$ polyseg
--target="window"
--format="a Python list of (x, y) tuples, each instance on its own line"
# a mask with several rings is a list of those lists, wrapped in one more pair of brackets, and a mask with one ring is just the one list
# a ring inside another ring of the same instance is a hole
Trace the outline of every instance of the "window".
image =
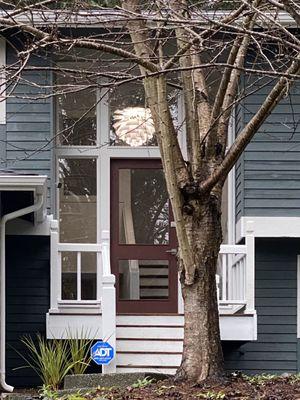
[(62, 286), (61, 290), (62, 296), (62, 300), (96, 300), (97, 271), (96, 266), (96, 253), (88, 252), (62, 252)]
[(96, 145), (97, 138), (96, 117), (96, 85), (91, 82), (75, 76), (65, 75), (58, 75), (56, 81), (58, 93), (56, 97), (57, 131), (57, 141), (58, 145), (75, 146), (91, 146)]
[(169, 236), (169, 201), (164, 176), (162, 169), (154, 169), (132, 168), (130, 169), (119, 169), (119, 216), (120, 220), (119, 229), (119, 244), (168, 244)]
[[(98, 213), (97, 204), (97, 168), (99, 155), (95, 147), (97, 143), (97, 120), (96, 116), (97, 102), (97, 84), (90, 79), (84, 78), (74, 71), (74, 66), (64, 62), (60, 67), (61, 71), (56, 78), (56, 134), (57, 156), (57, 211), (59, 223), (59, 244), (67, 246), (67, 250), (60, 251), (61, 265), (61, 285), (59, 298), (64, 302), (72, 302), (93, 301), (97, 300), (97, 274), (99, 258), (96, 254), (99, 250), (95, 247), (91, 250), (89, 246), (97, 243), (98, 236), (97, 227), (97, 217)], [(87, 148), (91, 155), (86, 155)]]
[(96, 198), (97, 198), (96, 175), (96, 165), (97, 163), (95, 158), (63, 158), (59, 160), (59, 209), (60, 241), (63, 243), (96, 243), (97, 239), (97, 226), (96, 228), (97, 213)]
[(119, 296), (120, 300), (166, 300), (169, 296), (169, 260), (119, 260)]
[[(155, 134), (154, 123), (145, 98), (145, 94), (143, 86), (140, 81), (131, 81), (133, 82), (123, 84), (112, 89), (109, 94), (108, 98), (109, 118), (109, 141), (111, 146), (128, 146), (132, 147), (147, 146), (158, 146)], [(171, 87), (168, 87), (168, 91), (169, 103), (171, 107), (172, 116), (176, 123), (178, 119), (178, 95), (177, 91)]]
[(110, 133), (110, 145), (119, 146), (129, 146), (133, 147), (142, 146), (156, 146), (157, 142), (154, 136), (154, 126), (150, 111), (145, 104), (145, 96), (143, 87), (140, 82), (132, 82), (123, 85), (112, 90), (109, 95), (109, 111)]

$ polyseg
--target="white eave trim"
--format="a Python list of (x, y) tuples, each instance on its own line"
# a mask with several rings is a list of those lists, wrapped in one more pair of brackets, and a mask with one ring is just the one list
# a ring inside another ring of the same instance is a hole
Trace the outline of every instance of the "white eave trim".
[(35, 196), (43, 194), (43, 206), (39, 210), (35, 212), (35, 219), (34, 217), (35, 224), (44, 222), (47, 216), (46, 204), (47, 192), (47, 175), (19, 175), (7, 174), (1, 175), (0, 173), (0, 191), (33, 191)]
[(300, 217), (241, 217), (238, 221), (236, 225), (236, 241), (238, 242), (245, 237), (246, 231), (247, 222), (252, 220), (254, 229), (254, 236), (256, 237), (285, 238), (283, 237), (292, 238), (300, 238)]
[(33, 190), (33, 191), (37, 190), (38, 192), (46, 186), (47, 179), (47, 175), (12, 175), (8, 174), (2, 175), (0, 173), (0, 191), (7, 190)]

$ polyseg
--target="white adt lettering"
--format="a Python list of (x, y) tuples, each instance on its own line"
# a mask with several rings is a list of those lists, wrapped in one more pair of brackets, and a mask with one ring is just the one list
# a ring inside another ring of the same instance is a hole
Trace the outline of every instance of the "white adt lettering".
[(103, 357), (109, 357), (110, 355), (110, 351), (113, 349), (107, 348), (100, 348), (95, 351), (93, 356), (96, 357), (96, 356)]

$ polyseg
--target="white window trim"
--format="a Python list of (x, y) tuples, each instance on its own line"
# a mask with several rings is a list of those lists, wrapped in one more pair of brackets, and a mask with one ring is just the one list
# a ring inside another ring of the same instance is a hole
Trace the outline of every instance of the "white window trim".
[(0, 124), (6, 124), (6, 76), (5, 72), (6, 62), (6, 42), (4, 38), (0, 36)]

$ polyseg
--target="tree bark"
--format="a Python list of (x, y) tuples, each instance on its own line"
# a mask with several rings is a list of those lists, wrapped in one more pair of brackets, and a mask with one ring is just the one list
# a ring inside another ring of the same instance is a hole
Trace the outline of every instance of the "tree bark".
[(200, 202), (193, 202), (193, 214), (186, 217), (186, 223), (189, 239), (193, 249), (193, 253), (196, 260), (197, 266), (194, 283), (188, 286), (184, 281), (184, 276), (181, 277), (185, 319), (184, 330), (183, 356), (181, 364), (175, 377), (180, 380), (188, 380), (196, 382), (201, 382), (205, 380), (220, 380), (224, 375), (223, 357), (220, 339), (218, 301), (217, 300), (216, 277), (217, 263), (220, 246), (222, 239), (221, 222), (220, 201), (210, 194), (210, 198), (202, 204)]

